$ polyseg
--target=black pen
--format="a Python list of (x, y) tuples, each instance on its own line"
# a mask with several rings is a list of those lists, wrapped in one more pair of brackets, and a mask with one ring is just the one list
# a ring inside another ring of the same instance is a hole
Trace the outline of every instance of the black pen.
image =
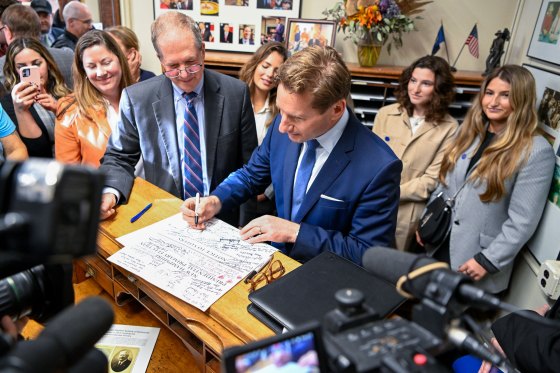
[(141, 211), (131, 218), (130, 222), (133, 223), (136, 221), (145, 213), (152, 207), (152, 203), (150, 203), (145, 207), (141, 210)]
[(272, 258), (272, 256), (271, 256), (264, 262), (258, 266), (248, 274), (244, 281), (246, 283), (247, 283), (259, 272), (269, 263)]

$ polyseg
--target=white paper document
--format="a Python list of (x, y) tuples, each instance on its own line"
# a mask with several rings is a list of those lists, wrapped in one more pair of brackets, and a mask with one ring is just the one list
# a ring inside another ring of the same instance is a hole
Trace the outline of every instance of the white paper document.
[(152, 327), (133, 326), (114, 324), (95, 346), (107, 356), (109, 364), (108, 371), (110, 373), (116, 372), (125, 373), (141, 373), (146, 372), (160, 329)]
[(192, 305), (204, 311), (254, 269), (269, 258), (277, 250), (273, 247), (265, 244), (250, 244), (240, 239), (239, 230), (215, 218), (206, 224), (206, 229), (202, 231), (189, 228), (180, 213), (117, 239), (125, 247), (107, 259), (108, 260)]

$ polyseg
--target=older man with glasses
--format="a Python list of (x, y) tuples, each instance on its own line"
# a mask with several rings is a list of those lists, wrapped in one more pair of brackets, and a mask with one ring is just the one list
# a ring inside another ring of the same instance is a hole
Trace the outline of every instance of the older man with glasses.
[[(101, 208), (102, 218), (107, 218), (113, 214), (118, 203), (127, 202), (134, 180), (134, 166), (142, 156), (144, 162), (146, 180), (181, 198), (207, 195), (230, 174), (246, 162), (257, 144), (254, 117), (248, 87), (239, 80), (204, 68), (205, 49), (199, 26), (188, 16), (179, 12), (166, 12), (155, 19), (151, 29), (152, 41), (164, 73), (161, 75), (126, 88), (121, 95), (119, 124), (109, 140), (101, 168), (106, 174), (106, 189), (103, 195)], [(239, 214), (237, 208), (222, 210), (219, 217), (232, 225), (238, 225)]]
[(93, 28), (92, 13), (86, 5), (77, 1), (72, 1), (65, 6), (62, 13), (66, 24), (66, 27), (64, 33), (58, 37), (52, 45), (53, 48), (68, 48), (74, 50), (77, 42), (80, 37)]

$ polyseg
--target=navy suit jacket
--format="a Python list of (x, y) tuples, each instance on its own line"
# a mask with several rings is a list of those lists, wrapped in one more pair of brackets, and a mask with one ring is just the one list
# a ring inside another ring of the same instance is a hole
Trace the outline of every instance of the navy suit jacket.
[[(364, 251), (374, 245), (393, 246), (400, 191), (399, 187), (402, 163), (385, 143), (363, 125), (354, 115), (350, 113), (350, 119), (340, 139), (309, 189), (294, 221), (301, 224), (296, 243), (276, 245), (295, 260), (306, 261), (324, 251), (330, 251), (361, 265)], [(252, 196), (262, 193), (272, 181), (274, 187), (278, 216), (290, 221), (293, 185), (301, 144), (292, 142), (287, 135), (278, 131), (281, 116), (277, 116), (260, 147), (254, 152), (248, 164), (230, 176), (211, 193), (220, 199), (224, 209), (240, 204)]]
[[(183, 186), (172, 83), (169, 78), (163, 74), (128, 87), (123, 90), (120, 103), (120, 117), (117, 130), (112, 133), (100, 168), (106, 175), (105, 185), (117, 189), (121, 194), (123, 203), (128, 199), (134, 180), (134, 167), (142, 155), (146, 180), (174, 195), (181, 198)], [(211, 191), (231, 173), (243, 165), (250, 157), (257, 144), (254, 116), (247, 85), (237, 79), (206, 69), (204, 73), (204, 97), (206, 156), (208, 178)], [(239, 213), (237, 209), (222, 210), (219, 218), (233, 225), (238, 225)]]

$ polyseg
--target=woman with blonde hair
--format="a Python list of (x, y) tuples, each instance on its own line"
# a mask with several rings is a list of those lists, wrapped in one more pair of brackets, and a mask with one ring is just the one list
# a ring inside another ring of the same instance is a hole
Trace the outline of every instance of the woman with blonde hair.
[[(38, 40), (31, 38), (18, 38), (11, 43), (6, 54), (6, 62), (4, 66), (5, 84), (7, 90), (12, 93), (4, 96), (1, 100), (3, 108), (14, 123), (21, 138), (26, 147), (30, 157), (40, 157), (53, 158), (55, 114), (58, 99), (66, 95), (70, 92), (64, 83), (64, 79), (50, 53)], [(39, 86), (29, 82), (21, 81), (20, 74), (21, 68), (30, 67), (39, 71)]]
[(432, 199), (441, 192), (444, 199), (455, 197), (449, 233), (444, 243), (438, 248), (427, 247), (427, 253), (439, 260), (449, 262), (452, 268), (478, 281), (479, 286), (490, 292), (499, 293), (507, 288), (516, 255), (533, 234), (538, 224), (544, 208), (552, 177), (555, 163), (555, 155), (551, 146), (542, 136), (537, 134), (536, 91), (534, 78), (526, 68), (513, 65), (506, 65), (492, 71), (485, 79), (480, 91), (452, 143), (445, 151), (439, 176), (440, 184), (432, 194)]
[(141, 67), (142, 61), (142, 57), (139, 51), (140, 49), (138, 39), (134, 31), (127, 27), (123, 26), (114, 26), (104, 30), (111, 34), (119, 46), (121, 50), (127, 59), (132, 77), (133, 83), (146, 80), (155, 76), (155, 74), (150, 71), (144, 70)]
[(399, 85), (396, 91), (397, 103), (381, 108), (375, 118), (373, 132), (386, 142), (403, 162), (403, 170), (401, 175), (400, 198), (396, 232), (396, 246), (399, 250), (414, 251), (412, 246), (415, 242), (415, 231), (426, 202), (437, 185), (439, 172), (445, 146), (450, 142), (457, 128), (457, 122), (449, 113), (449, 107), (454, 97), (454, 79), (449, 65), (444, 59), (434, 56), (426, 56), (417, 60), (404, 70), (401, 75)]
[[(276, 76), (279, 68), (287, 58), (287, 50), (283, 44), (276, 42), (271, 42), (261, 46), (253, 55), (249, 61), (244, 65), (240, 71), (240, 80), (244, 81), (249, 86), (250, 96), (254, 111), (258, 144), (261, 144), (266, 134), (268, 129), (279, 111), (276, 105), (276, 95), (277, 85)], [(263, 194), (259, 195), (256, 202), (251, 200), (242, 206), (241, 211), (240, 224), (242, 226), (259, 216), (275, 213), (274, 191), (271, 184)]]
[(73, 67), (74, 85), (74, 93), (60, 100), (57, 109), (55, 132), (55, 152), (57, 160), (68, 163), (78, 163), (91, 165), (96, 167), (100, 166), (100, 160), (104, 154), (109, 137), (117, 125), (119, 108), (119, 103), (122, 90), (130, 84), (132, 80), (126, 59), (114, 39), (106, 31), (92, 30), (80, 38), (76, 47)]

